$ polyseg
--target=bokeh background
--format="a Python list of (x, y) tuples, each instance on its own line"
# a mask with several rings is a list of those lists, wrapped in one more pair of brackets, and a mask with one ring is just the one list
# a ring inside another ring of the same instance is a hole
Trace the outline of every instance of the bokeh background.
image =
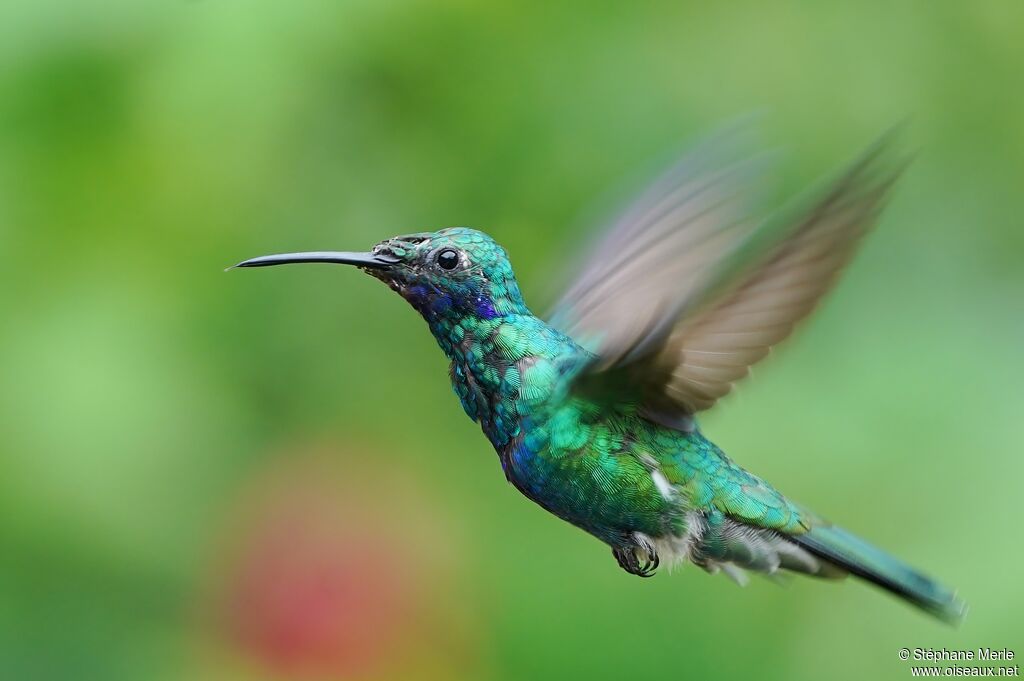
[[(1024, 229), (1024, 4), (997, 0), (830, 3), (348, 2), (14, 2), (0, 5), (0, 678), (13, 680), (331, 679), (908, 678), (899, 647), (1009, 646), (1024, 655), (1020, 482), (1024, 477)], [(908, 144), (919, 152), (877, 231), (819, 314), (704, 421), (705, 431), (737, 459), (801, 501), (960, 588), (973, 610), (959, 631), (943, 626), (863, 584), (755, 581), (744, 589), (691, 568), (641, 581), (620, 571), (606, 547), (525, 501), (504, 480), (494, 454), (449, 390), (445, 361), (416, 315), (376, 281), (345, 268), (314, 267), (222, 272), (239, 258), (286, 250), (363, 248), (393, 234), (458, 224), (490, 230), (510, 251), (528, 299), (541, 310), (587, 233), (588, 215), (627, 180), (720, 123), (759, 110), (765, 146), (786, 148), (779, 176), (785, 193), (844, 163), (890, 124), (910, 117)]]

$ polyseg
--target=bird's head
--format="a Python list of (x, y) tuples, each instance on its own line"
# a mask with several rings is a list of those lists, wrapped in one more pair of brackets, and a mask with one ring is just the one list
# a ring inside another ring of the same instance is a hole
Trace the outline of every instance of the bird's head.
[(386, 283), (410, 303), (432, 326), (459, 321), (467, 318), (488, 319), (527, 311), (506, 252), (492, 238), (480, 231), (461, 227), (453, 227), (434, 232), (425, 232), (393, 237), (379, 243), (368, 252), (307, 252), (263, 256), (241, 262), (236, 267), (256, 267), (295, 263), (329, 263), (353, 265)]

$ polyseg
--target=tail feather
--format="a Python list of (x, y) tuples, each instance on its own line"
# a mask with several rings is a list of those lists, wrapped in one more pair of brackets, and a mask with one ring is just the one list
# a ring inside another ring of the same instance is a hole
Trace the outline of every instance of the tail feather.
[(889, 554), (854, 535), (836, 526), (817, 526), (805, 534), (792, 536), (791, 540), (811, 553), (904, 599), (931, 614), (951, 624), (957, 624), (962, 621), (967, 611), (967, 606), (953, 591), (917, 571)]

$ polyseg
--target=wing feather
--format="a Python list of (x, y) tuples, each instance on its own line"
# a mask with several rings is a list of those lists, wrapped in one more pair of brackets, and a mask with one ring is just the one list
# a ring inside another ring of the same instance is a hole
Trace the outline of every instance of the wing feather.
[[(661, 197), (630, 211), (595, 253), (596, 260), (564, 297), (559, 314), (571, 332), (596, 341), (597, 358), (581, 380), (586, 384), (608, 379), (632, 389), (657, 413), (689, 415), (710, 407), (812, 311), (833, 284), (879, 213), (889, 190), (905, 164), (890, 157), (891, 133), (880, 140), (820, 192), (755, 229), (745, 210), (735, 166), (703, 178), (692, 163), (671, 178), (682, 184), (673, 190), (660, 186)], [(773, 240), (769, 248), (761, 245), (768, 237)]]
[(700, 290), (718, 264), (747, 240), (757, 224), (747, 203), (755, 191), (755, 181), (764, 166), (765, 158), (732, 159), (734, 140), (726, 134), (703, 145), (664, 175), (618, 219), (590, 255), (580, 275), (557, 304), (550, 322), (598, 354), (600, 367), (609, 368), (664, 340), (673, 320), (692, 293)]

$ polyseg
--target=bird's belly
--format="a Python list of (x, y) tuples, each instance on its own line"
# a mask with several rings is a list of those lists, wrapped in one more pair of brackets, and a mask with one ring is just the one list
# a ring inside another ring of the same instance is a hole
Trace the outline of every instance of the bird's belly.
[(527, 436), (509, 448), (503, 458), (508, 478), (523, 494), (550, 512), (610, 543), (620, 541), (623, 536), (637, 531), (652, 536), (671, 534), (682, 512), (678, 499), (670, 499), (660, 492), (649, 471), (632, 453), (613, 441), (598, 437), (592, 442), (570, 442), (570, 447), (549, 436), (544, 443)]

